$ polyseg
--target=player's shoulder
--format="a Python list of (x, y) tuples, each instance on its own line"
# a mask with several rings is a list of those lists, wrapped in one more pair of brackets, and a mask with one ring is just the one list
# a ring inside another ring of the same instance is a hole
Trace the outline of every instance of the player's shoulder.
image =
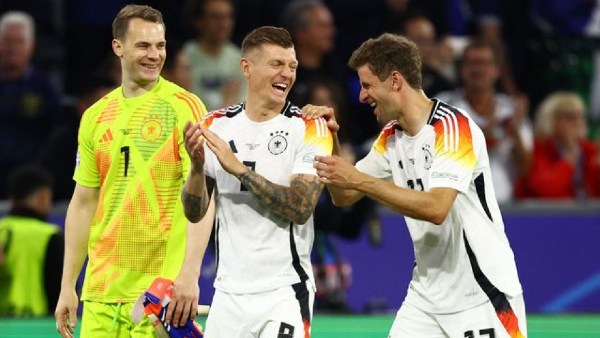
[(396, 121), (395, 119), (390, 121), (384, 126), (379, 134), (378, 138), (380, 139), (384, 138), (386, 139), (390, 136), (395, 134), (397, 130), (398, 131), (402, 131), (402, 129), (397, 120)]
[(450, 128), (458, 128), (463, 127), (468, 128), (470, 118), (469, 114), (465, 111), (457, 107), (453, 106), (449, 104), (444, 101), (437, 99), (432, 99), (433, 103), (434, 103), (428, 123), (429, 125), (441, 127), (445, 129)]
[(243, 102), (231, 105), (220, 109), (214, 110), (210, 112), (203, 118), (202, 122), (205, 128), (211, 125), (217, 120), (222, 119), (229, 119), (233, 118), (237, 116), (244, 110), (244, 103)]
[(316, 131), (318, 135), (323, 136), (327, 135), (328, 128), (326, 124), (326, 120), (323, 118), (316, 118), (316, 119), (304, 116), (302, 113), (301, 108), (295, 105), (289, 101), (287, 101), (282, 110), (280, 114), (292, 120), (297, 126), (306, 130), (312, 130)]
[(115, 112), (118, 108), (120, 95), (122, 97), (122, 88), (123, 87), (119, 86), (114, 89), (102, 97), (85, 110), (82, 117), (82, 120), (86, 120), (93, 119), (97, 117), (104, 111), (111, 108), (113, 105)]
[(206, 109), (204, 104), (197, 95), (188, 91), (176, 84), (163, 78), (160, 78), (159, 88), (157, 89), (156, 94), (158, 98), (167, 102), (179, 112), (185, 111), (189, 111), (194, 117), (198, 121), (206, 115)]
[(200, 99), (194, 94), (174, 83), (170, 81), (160, 77), (160, 82), (157, 89), (156, 94), (160, 98), (169, 101), (179, 102), (186, 99), (190, 101), (200, 101)]

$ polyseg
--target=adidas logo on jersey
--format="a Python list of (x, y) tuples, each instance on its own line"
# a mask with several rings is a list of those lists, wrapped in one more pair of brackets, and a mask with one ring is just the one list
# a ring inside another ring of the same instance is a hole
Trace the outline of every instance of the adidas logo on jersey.
[(100, 139), (99, 142), (100, 143), (104, 143), (109, 142), (113, 140), (113, 136), (111, 130), (109, 129), (107, 129)]

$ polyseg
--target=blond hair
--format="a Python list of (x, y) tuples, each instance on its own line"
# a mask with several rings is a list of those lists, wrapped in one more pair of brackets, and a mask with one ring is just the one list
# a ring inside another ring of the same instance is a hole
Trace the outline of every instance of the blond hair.
[(535, 132), (537, 137), (543, 138), (547, 138), (552, 136), (554, 132), (554, 123), (555, 119), (558, 114), (567, 110), (573, 110), (581, 113), (582, 117), (585, 117), (586, 107), (584, 102), (580, 95), (574, 92), (566, 91), (558, 91), (547, 96), (541, 103), (537, 111), (535, 118)]
[(10, 26), (15, 25), (23, 27), (26, 35), (29, 40), (29, 42), (33, 42), (35, 38), (35, 22), (31, 15), (27, 13), (20, 11), (10, 11), (3, 14), (0, 18), (0, 34), (2, 34), (7, 27)]

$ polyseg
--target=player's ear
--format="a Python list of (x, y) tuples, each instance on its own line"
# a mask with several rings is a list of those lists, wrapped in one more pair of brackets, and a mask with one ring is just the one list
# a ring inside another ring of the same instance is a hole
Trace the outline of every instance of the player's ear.
[(122, 57), (123, 56), (121, 40), (113, 39), (112, 42), (112, 47), (113, 51), (118, 57)]
[(392, 71), (391, 76), (390, 74), (390, 79), (392, 90), (397, 91), (399, 91), (402, 87), (404, 85), (405, 81), (402, 75), (397, 71)]
[(250, 61), (245, 58), (241, 58), (240, 63), (240, 68), (243, 74), (246, 78), (249, 78), (250, 72)]

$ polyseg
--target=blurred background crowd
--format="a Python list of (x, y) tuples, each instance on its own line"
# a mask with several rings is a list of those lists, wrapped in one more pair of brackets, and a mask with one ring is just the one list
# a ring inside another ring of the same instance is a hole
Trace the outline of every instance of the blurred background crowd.
[[(8, 210), (14, 210), (15, 197), (11, 195), (9, 174), (25, 165), (35, 164), (53, 176), (53, 201), (64, 201), (70, 198), (74, 185), (71, 179), (76, 158), (78, 124), (82, 113), (97, 100), (120, 84), (120, 63), (111, 50), (111, 23), (119, 9), (130, 2), (149, 5), (162, 11), (167, 28), (167, 58), (162, 76), (199, 95), (210, 111), (239, 101), (245, 90), (239, 66), (241, 40), (250, 30), (263, 25), (282, 26), (289, 30), (294, 40), (299, 66), (290, 98), (298, 107), (308, 103), (333, 106), (342, 127), (340, 136), (346, 157), (357, 160), (366, 153), (379, 128), (370, 107), (358, 103), (359, 82), (357, 77), (346, 64), (352, 51), (365, 40), (385, 32), (403, 33), (418, 45), (423, 65), (423, 88), (426, 94), (468, 111), (486, 135), (496, 194), (500, 203), (505, 205), (527, 199), (585, 201), (599, 198), (600, 193), (600, 3), (595, 0), (198, 0), (100, 1), (78, 0), (0, 0), (0, 198)], [(333, 208), (325, 192), (317, 209), (315, 222), (317, 229), (314, 257), (320, 292), (318, 306), (338, 311), (347, 311), (344, 291), (350, 279), (350, 270), (329, 239), (330, 235), (356, 239), (366, 227), (374, 245), (381, 240), (374, 205), (367, 201), (350, 210)]]

